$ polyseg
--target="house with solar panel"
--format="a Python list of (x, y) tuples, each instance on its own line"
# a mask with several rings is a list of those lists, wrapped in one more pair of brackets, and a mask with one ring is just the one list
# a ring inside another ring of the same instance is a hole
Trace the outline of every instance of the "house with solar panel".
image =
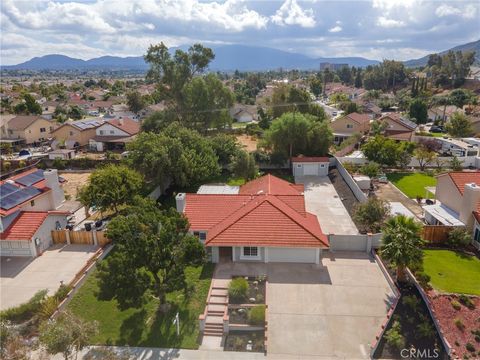
[(0, 256), (27, 256), (36, 257), (52, 245), (51, 230), (65, 228), (70, 212), (62, 209), (65, 198), (61, 183), (66, 180), (59, 177), (56, 169), (50, 170), (43, 170), (34, 168), (18, 174), (0, 182)]
[(96, 130), (99, 126), (103, 125), (105, 121), (101, 118), (93, 118), (91, 119), (87, 119), (75, 121), (68, 121), (53, 131), (52, 131), (51, 135), (54, 139), (52, 143), (52, 148), (56, 149), (60, 147), (64, 147), (68, 149), (72, 149), (89, 145), (89, 140), (96, 136)]

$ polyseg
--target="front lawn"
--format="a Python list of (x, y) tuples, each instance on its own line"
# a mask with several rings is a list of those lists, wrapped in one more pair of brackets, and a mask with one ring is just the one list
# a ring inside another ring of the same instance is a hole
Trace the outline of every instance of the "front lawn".
[[(92, 339), (93, 344), (102, 345), (124, 345), (148, 347), (163, 347), (197, 349), (199, 332), (198, 317), (204, 310), (206, 300), (214, 268), (211, 263), (204, 266), (187, 268), (186, 272), (187, 282), (193, 289), (187, 298), (181, 290), (167, 294), (167, 299), (172, 307), (165, 313), (158, 312), (158, 300), (150, 296), (147, 303), (140, 308), (130, 308), (122, 311), (118, 308), (115, 300), (102, 300), (98, 299), (99, 286), (95, 271), (90, 275), (84, 284), (75, 295), (67, 308), (77, 315), (88, 321), (96, 320), (99, 324), (99, 334)], [(177, 312), (179, 312), (180, 324), (180, 336), (176, 336), (176, 326), (172, 323)]]
[[(435, 177), (422, 173), (388, 173), (387, 176), (388, 180), (394, 184), (398, 188), (406, 195), (410, 198), (416, 198), (417, 196), (426, 197), (426, 192), (425, 187), (436, 186), (437, 181)], [(429, 197), (433, 197), (433, 194), (429, 193)]]
[(445, 292), (454, 293), (463, 293), (467, 294), (480, 295), (480, 260), (474, 256), (468, 255), (462, 253), (449, 250), (424, 250), (424, 259), (423, 264), (425, 273), (431, 277), (430, 282), (434, 288)]

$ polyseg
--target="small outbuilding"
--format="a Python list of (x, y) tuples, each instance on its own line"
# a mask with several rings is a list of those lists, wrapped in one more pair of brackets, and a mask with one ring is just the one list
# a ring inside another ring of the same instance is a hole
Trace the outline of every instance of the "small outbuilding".
[(71, 149), (56, 149), (58, 150), (54, 150), (48, 153), (48, 158), (51, 160), (60, 159), (64, 160), (73, 159), (75, 156), (75, 150)]
[(329, 157), (306, 157), (300, 156), (298, 157), (292, 157), (291, 160), (293, 174), (295, 177), (302, 176), (327, 176), (329, 169)]

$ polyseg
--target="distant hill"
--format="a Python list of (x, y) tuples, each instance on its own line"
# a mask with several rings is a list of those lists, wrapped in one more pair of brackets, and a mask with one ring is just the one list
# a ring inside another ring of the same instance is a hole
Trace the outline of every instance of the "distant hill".
[[(318, 69), (321, 62), (340, 63), (345, 63), (351, 66), (363, 67), (380, 63), (376, 60), (371, 60), (360, 57), (322, 58), (313, 58), (297, 53), (292, 53), (270, 48), (239, 45), (224, 45), (220, 46), (211, 46), (215, 53), (215, 58), (210, 65), (210, 69), (216, 71), (232, 71), (236, 70), (245, 71), (258, 71), (278, 69), (278, 68), (307, 70)], [(105, 56), (88, 60), (83, 60), (55, 54), (36, 57), (21, 64), (5, 66), (1, 69), (18, 70), (70, 70), (74, 69), (83, 70), (93, 69), (118, 70), (147, 70), (148, 66), (144, 61), (142, 56), (132, 57)]]
[[(476, 41), (457, 46), (453, 48), (438, 53), (442, 55), (451, 50), (456, 51), (460, 51), (464, 52), (469, 51), (476, 51), (475, 58), (477, 63), (480, 63), (480, 40)], [(428, 61), (429, 55), (428, 55), (418, 59), (409, 60), (404, 62), (405, 66), (410, 67), (416, 67), (425, 66)]]

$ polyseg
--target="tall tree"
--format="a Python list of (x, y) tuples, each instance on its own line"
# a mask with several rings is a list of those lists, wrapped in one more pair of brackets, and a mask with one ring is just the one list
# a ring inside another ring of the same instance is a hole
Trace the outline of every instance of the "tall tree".
[(128, 209), (126, 216), (120, 215), (111, 220), (107, 232), (107, 236), (115, 240), (115, 251), (107, 258), (99, 264), (99, 274), (101, 294), (104, 298), (117, 300), (121, 308), (136, 307), (140, 306), (144, 299), (144, 295), (149, 289), (159, 300), (161, 305), (166, 304), (166, 293), (176, 290), (186, 290), (185, 272), (186, 266), (203, 264), (205, 257), (205, 250), (199, 239), (190, 234), (188, 220), (174, 209), (162, 212), (152, 199), (142, 199), (137, 197), (135, 204)]
[(409, 111), (409, 115), (410, 119), (415, 119), (414, 121), (418, 124), (423, 124), (427, 123), (428, 117), (428, 112), (426, 103), (420, 99), (416, 98), (410, 104)]
[(126, 166), (111, 164), (95, 170), (90, 176), (89, 183), (79, 190), (79, 198), (82, 203), (89, 208), (94, 207), (102, 211), (112, 210), (117, 214), (120, 206), (130, 203), (135, 195), (138, 194), (142, 186), (143, 180), (142, 176), (137, 172)]
[(383, 235), (381, 249), (381, 256), (390, 261), (393, 265), (397, 267), (397, 279), (400, 283), (406, 281), (405, 269), (409, 266), (417, 265), (422, 262), (423, 255), (421, 247), (424, 243), (420, 236), (421, 228), (421, 224), (415, 221), (412, 217), (408, 217), (404, 215), (399, 215), (387, 220), (383, 229)]
[(449, 122), (447, 124), (446, 129), (451, 136), (456, 137), (467, 137), (473, 135), (472, 123), (469, 118), (465, 115), (459, 112), (455, 112), (451, 117)]
[(236, 153), (230, 165), (230, 169), (235, 176), (242, 178), (248, 181), (253, 179), (257, 176), (258, 172), (258, 168), (256, 164), (255, 159), (253, 155), (244, 150), (241, 150)]
[(390, 205), (385, 201), (379, 198), (375, 197), (370, 197), (366, 202), (358, 204), (358, 205), (355, 209), (354, 218), (360, 223), (363, 228), (364, 232), (378, 232), (383, 225), (385, 221), (390, 215)]
[(145, 106), (144, 100), (143, 99), (141, 95), (138, 91), (132, 91), (127, 94), (127, 104), (129, 107), (130, 111), (134, 112), (136, 114), (142, 110)]
[(15, 113), (20, 114), (34, 115), (38, 115), (42, 114), (42, 110), (41, 106), (30, 93), (25, 93), (23, 96), (23, 102), (17, 104), (14, 108)]

